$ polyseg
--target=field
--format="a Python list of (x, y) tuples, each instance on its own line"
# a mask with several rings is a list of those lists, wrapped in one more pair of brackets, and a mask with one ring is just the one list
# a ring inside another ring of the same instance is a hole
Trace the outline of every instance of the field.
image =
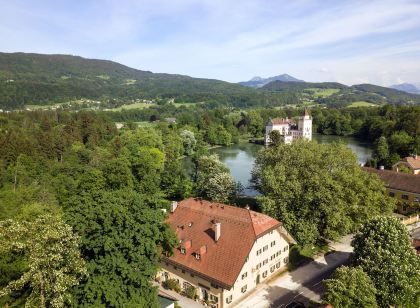
[(322, 98), (327, 97), (339, 92), (341, 90), (337, 89), (330, 89), (312, 88), (308, 88), (307, 91), (311, 92), (311, 93), (314, 97), (315, 98)]
[(148, 108), (155, 105), (156, 104), (150, 103), (136, 102), (138, 103), (135, 103), (124, 105), (121, 106), (116, 108), (108, 109), (106, 110), (113, 111), (122, 111), (124, 108), (124, 110), (137, 109), (141, 109)]
[(348, 108), (361, 107), (370, 107), (379, 106), (368, 102), (362, 101), (356, 101), (358, 102), (354, 102), (347, 106)]

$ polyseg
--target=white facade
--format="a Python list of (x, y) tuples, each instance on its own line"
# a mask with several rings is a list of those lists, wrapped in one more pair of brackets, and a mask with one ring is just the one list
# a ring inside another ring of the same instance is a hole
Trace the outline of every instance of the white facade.
[[(226, 289), (197, 273), (192, 273), (187, 269), (164, 261), (161, 264), (161, 270), (158, 276), (161, 280), (172, 279), (176, 279), (182, 288), (185, 286), (192, 286), (197, 288), (199, 298), (202, 299), (206, 296), (215, 303), (211, 307), (223, 308), (226, 307), (234, 307), (251, 291), (260, 283), (271, 278), (276, 274), (285, 270), (288, 262), (289, 250), (289, 243), (294, 241), (283, 227), (279, 227), (264, 234), (256, 239), (239, 275), (234, 284), (230, 289)], [(238, 260), (238, 262), (243, 262), (243, 260)]]
[(266, 126), (265, 140), (265, 144), (268, 145), (271, 143), (270, 136), (271, 131), (278, 131), (283, 138), (284, 143), (289, 144), (294, 140), (300, 138), (304, 138), (308, 140), (312, 140), (312, 117), (308, 113), (306, 109), (304, 115), (298, 118), (297, 128), (295, 124), (291, 119), (270, 119)]

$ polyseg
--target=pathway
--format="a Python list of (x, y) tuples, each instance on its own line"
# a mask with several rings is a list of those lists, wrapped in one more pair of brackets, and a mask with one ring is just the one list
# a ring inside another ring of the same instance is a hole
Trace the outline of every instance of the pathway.
[(336, 268), (346, 263), (353, 249), (350, 245), (352, 235), (344, 236), (339, 242), (331, 242), (330, 246), (333, 251), (317, 258), (313, 261), (291, 272), (287, 272), (280, 276), (260, 285), (235, 307), (244, 308), (265, 308), (284, 307), (289, 303), (293, 301), (300, 301), (307, 304), (311, 300), (319, 301), (323, 290), (323, 285), (322, 280), (329, 277)]

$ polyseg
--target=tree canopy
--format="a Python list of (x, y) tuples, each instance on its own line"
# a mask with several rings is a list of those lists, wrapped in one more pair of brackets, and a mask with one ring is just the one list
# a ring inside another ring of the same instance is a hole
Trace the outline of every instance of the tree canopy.
[(287, 229), (294, 235), (298, 242), (303, 245), (312, 244), (318, 240), (325, 239), (336, 239), (341, 235), (354, 231), (362, 223), (368, 219), (381, 214), (390, 213), (394, 207), (393, 201), (384, 196), (385, 188), (382, 182), (375, 176), (370, 175), (362, 170), (358, 164), (355, 156), (343, 143), (321, 144), (300, 139), (289, 145), (283, 144), (267, 148), (260, 152), (255, 162), (253, 173), (253, 181), (263, 196), (257, 197), (263, 212), (282, 221)]
[(411, 245), (411, 241), (408, 233), (406, 227), (395, 218), (385, 217), (379, 217), (371, 220), (362, 226), (359, 232), (356, 234), (352, 243), (354, 250), (353, 264), (362, 268), (364, 272), (368, 274), (377, 290), (377, 301), (380, 307), (387, 307), (391, 306), (400, 307), (420, 307), (420, 259)]
[(323, 300), (326, 304), (330, 304), (337, 308), (364, 307), (377, 307), (376, 298), (375, 296), (377, 291), (368, 275), (359, 267), (351, 267), (343, 266), (335, 270), (335, 271), (331, 278), (325, 281), (325, 292), (323, 296)]

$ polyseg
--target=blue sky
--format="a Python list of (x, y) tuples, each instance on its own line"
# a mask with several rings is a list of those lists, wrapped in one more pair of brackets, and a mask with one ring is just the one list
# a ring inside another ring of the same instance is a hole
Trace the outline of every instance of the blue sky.
[(100, 1), (86, 0), (40, 1), (0, 0), (0, 51), (7, 52), (22, 51), (26, 52), (71, 54), (85, 57), (113, 60), (135, 68), (157, 72), (176, 73), (199, 77), (214, 78), (235, 82), (249, 79), (256, 75), (265, 77), (285, 73), (309, 81), (335, 81), (351, 84), (368, 82), (383, 85), (407, 82), (420, 83), (420, 0), (382, 0), (376, 1), (362, 0), (287, 0), (235, 0), (162, 0), (144, 1), (140, 0)]

